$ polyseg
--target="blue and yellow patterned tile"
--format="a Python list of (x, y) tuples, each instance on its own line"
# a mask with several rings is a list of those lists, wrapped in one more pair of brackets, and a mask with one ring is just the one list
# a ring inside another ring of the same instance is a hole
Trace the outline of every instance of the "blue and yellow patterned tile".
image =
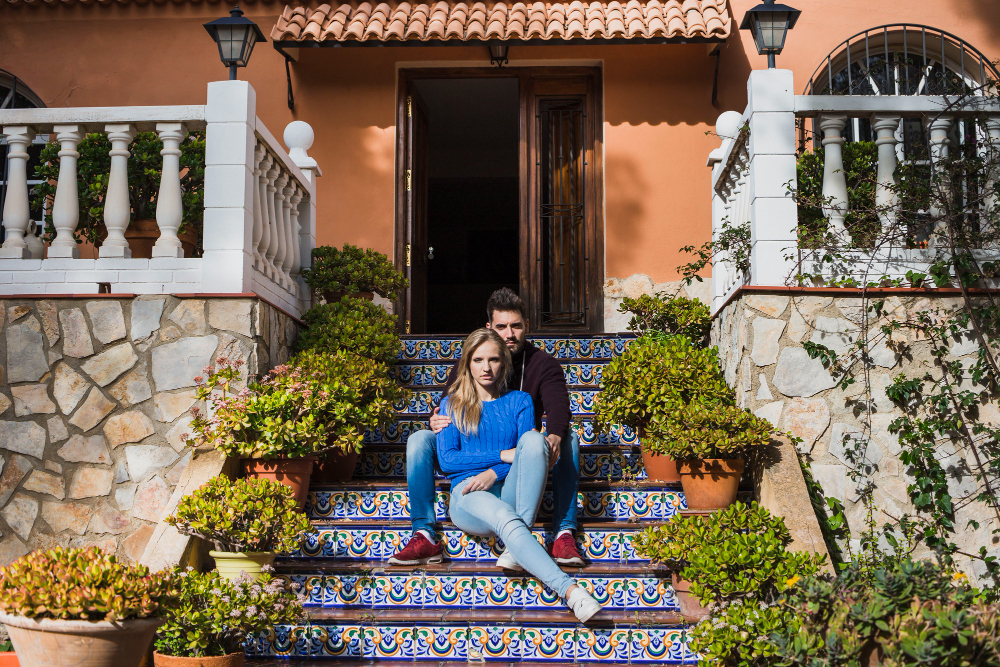
[[(438, 406), (443, 396), (443, 392), (439, 389), (418, 389), (410, 392), (408, 397), (400, 400), (393, 404), (393, 408), (397, 413), (409, 415), (420, 415), (429, 414), (434, 408)], [(599, 394), (599, 390), (572, 390), (568, 392), (571, 413), (578, 416), (589, 416), (593, 414), (595, 397)]]
[(390, 374), (398, 383), (413, 386), (442, 386), (446, 383), (453, 364), (449, 363), (398, 363), (390, 368)]
[(394, 421), (393, 423), (383, 428), (377, 429), (366, 429), (364, 436), (364, 440), (365, 444), (404, 444), (411, 434), (417, 431), (428, 428), (428, 421), (425, 417), (424, 419), (403, 419)]
[(414, 660), (416, 652), (415, 630), (413, 626), (374, 624), (363, 628), (363, 657), (372, 660), (399, 661)]
[(616, 338), (582, 337), (578, 338), (553, 338), (533, 339), (532, 343), (552, 356), (558, 359), (608, 359), (622, 355), (633, 338)]
[(679, 611), (679, 604), (674, 591), (668, 579), (656, 577), (630, 577), (625, 580), (625, 585), (622, 592), (624, 605), (627, 609), (636, 610)]
[(697, 661), (697, 657), (690, 649), (688, 644), (687, 631), (683, 628), (662, 628), (641, 627), (632, 629), (629, 645), (629, 661), (634, 664), (641, 663), (670, 664), (689, 664)]
[(359, 528), (336, 528), (324, 529), (308, 534), (301, 548), (288, 557), (294, 558), (331, 558), (365, 560), (378, 560), (382, 551), (381, 545), (382, 533), (381, 529), (357, 527)]
[(494, 609), (518, 609), (523, 607), (522, 594), (523, 580), (517, 577), (513, 578), (502, 575), (495, 576), (483, 575), (471, 577), (473, 585), (473, 606)]
[(246, 648), (247, 656), (263, 658), (268, 657), (286, 658), (290, 657), (360, 659), (363, 655), (363, 628), (359, 625), (321, 624), (323, 625), (279, 625), (253, 639)]
[[(380, 429), (369, 429), (365, 431), (364, 438), (365, 445), (404, 445), (412, 433), (428, 428), (429, 408), (421, 415), (412, 415), (396, 421), (390, 425)], [(639, 445), (639, 439), (633, 430), (628, 427), (615, 425), (611, 427), (607, 433), (595, 431), (594, 423), (587, 419), (588, 415), (578, 415), (579, 419), (573, 425), (580, 438), (580, 444), (584, 446), (603, 445), (601, 446)], [(412, 401), (427, 403), (429, 396), (411, 397)], [(543, 418), (543, 429), (545, 423)]]
[(391, 608), (405, 606), (420, 607), (424, 602), (424, 593), (423, 576), (419, 574), (378, 574), (371, 577), (370, 582), (372, 606), (376, 608)]
[(414, 656), (416, 660), (434, 660), (441, 661), (468, 660), (468, 627), (418, 624), (414, 629)]
[(577, 633), (575, 644), (576, 648), (576, 660), (580, 662), (600, 661), (617, 662), (627, 662), (629, 657), (630, 641), (630, 631), (625, 628), (593, 628), (581, 627)]
[(423, 580), (423, 607), (428, 608), (460, 608), (466, 609), (474, 607), (475, 590), (474, 577), (465, 575), (426, 575)]
[(552, 661), (571, 662), (576, 659), (576, 639), (577, 629), (570, 627), (523, 627), (521, 635), (520, 657), (521, 661)]
[(462, 338), (442, 338), (438, 339), (409, 339), (402, 341), (401, 348), (396, 358), (403, 361), (422, 360), (442, 360), (457, 359), (461, 356)]
[(481, 660), (490, 661), (517, 661), (521, 660), (522, 630), (519, 626), (507, 625), (487, 625), (474, 623), (470, 625), (468, 637), (468, 661), (473, 662)]
[[(534, 577), (525, 577), (519, 584), (521, 591), (521, 600), (523, 609), (559, 609), (564, 608), (561, 600), (558, 595)], [(578, 577), (576, 582), (580, 583), (583, 579)]]
[(606, 362), (584, 362), (563, 362), (562, 366), (566, 384), (571, 386), (600, 388), (604, 369), (606, 366)]

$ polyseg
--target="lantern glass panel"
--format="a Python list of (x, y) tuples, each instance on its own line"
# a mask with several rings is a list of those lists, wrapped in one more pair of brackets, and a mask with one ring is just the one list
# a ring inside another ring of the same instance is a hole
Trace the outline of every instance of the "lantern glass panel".
[(788, 12), (779, 11), (777, 12), (761, 12), (759, 15), (759, 34), (758, 49), (766, 52), (779, 51), (783, 48), (783, 44), (787, 33)]

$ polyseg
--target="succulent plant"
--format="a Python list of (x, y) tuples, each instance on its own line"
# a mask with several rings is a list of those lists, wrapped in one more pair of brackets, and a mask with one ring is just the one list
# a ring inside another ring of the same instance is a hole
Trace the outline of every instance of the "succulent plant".
[(88, 549), (59, 547), (46, 551), (31, 552), (0, 569), (0, 612), (37, 619), (88, 620), (118, 621), (162, 616), (168, 609), (177, 604), (179, 592), (176, 579), (171, 572), (150, 573), (145, 566), (124, 564), (95, 546)]
[(394, 298), (397, 293), (408, 286), (408, 281), (394, 266), (387, 256), (373, 249), (364, 249), (345, 243), (342, 249), (332, 246), (320, 246), (312, 250), (312, 267), (302, 270), (303, 279), (316, 291), (353, 293), (362, 292), (374, 292), (385, 298)]
[(391, 364), (400, 348), (400, 339), (396, 331), (396, 317), (387, 313), (382, 307), (363, 299), (345, 297), (338, 301), (313, 307), (302, 316), (307, 328), (297, 337), (296, 351), (312, 350), (323, 353), (330, 353), (340, 350), (349, 350), (363, 357)]
[(707, 338), (711, 325), (710, 311), (706, 305), (697, 299), (691, 299), (683, 297), (672, 297), (661, 291), (654, 295), (642, 294), (638, 298), (624, 297), (619, 307), (619, 312), (633, 314), (628, 326), (631, 331), (642, 333), (647, 331), (686, 336), (698, 344)]
[(252, 478), (233, 481), (224, 476), (215, 476), (193, 493), (181, 499), (174, 513), (165, 521), (182, 533), (202, 538), (212, 543), (216, 550), (232, 552), (266, 552), (287, 553), (296, 550), (313, 525), (299, 508), (290, 488), (273, 480)]
[(302, 603), (285, 580), (273, 577), (267, 572), (258, 580), (245, 575), (231, 582), (216, 572), (202, 573), (177, 568), (175, 573), (180, 585), (180, 599), (177, 608), (169, 612), (164, 623), (158, 630), (155, 644), (157, 651), (165, 655), (184, 657), (220, 656), (242, 651), (245, 643), (276, 625), (296, 623), (302, 617)]
[(707, 405), (696, 401), (667, 411), (650, 429), (658, 436), (642, 442), (652, 452), (669, 456), (678, 461), (697, 459), (724, 459), (747, 458), (756, 448), (769, 444), (774, 429), (768, 421), (755, 415), (748, 410), (731, 405)]

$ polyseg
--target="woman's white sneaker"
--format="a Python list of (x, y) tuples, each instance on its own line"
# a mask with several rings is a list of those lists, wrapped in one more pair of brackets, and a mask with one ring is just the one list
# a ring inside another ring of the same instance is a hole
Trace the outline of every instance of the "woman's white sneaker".
[(505, 570), (509, 570), (524, 571), (524, 568), (517, 562), (508, 549), (505, 549), (499, 557), (496, 563), (496, 566)]
[(566, 600), (566, 604), (573, 612), (581, 623), (584, 623), (602, 609), (601, 605), (582, 587), (577, 585), (575, 589), (570, 593)]

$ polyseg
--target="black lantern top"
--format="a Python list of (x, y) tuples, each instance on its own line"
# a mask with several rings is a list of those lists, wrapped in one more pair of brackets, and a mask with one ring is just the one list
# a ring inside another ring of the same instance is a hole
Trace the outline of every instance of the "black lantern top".
[(217, 19), (203, 25), (217, 44), (223, 64), (230, 68), (230, 80), (236, 79), (236, 67), (246, 67), (255, 44), (259, 41), (266, 42), (265, 36), (257, 25), (252, 21), (243, 17), (243, 13), (238, 6), (230, 11), (230, 16)]
[(753, 35), (757, 50), (760, 55), (768, 55), (768, 63), (770, 69), (774, 67), (774, 56), (782, 51), (788, 30), (793, 28), (799, 17), (801, 11), (782, 4), (775, 4), (774, 0), (764, 0), (764, 4), (759, 5), (747, 11), (740, 25), (740, 29), (749, 29)]

